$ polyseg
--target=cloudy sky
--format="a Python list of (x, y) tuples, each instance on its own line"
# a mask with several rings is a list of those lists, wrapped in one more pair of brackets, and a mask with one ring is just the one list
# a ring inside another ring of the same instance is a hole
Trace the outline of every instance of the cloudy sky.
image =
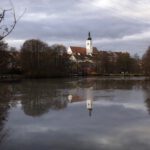
[[(11, 46), (15, 46), (19, 48), (25, 40), (33, 38), (40, 39), (46, 42), (50, 45), (57, 43), (62, 44), (66, 46), (72, 45), (79, 46), (85, 46), (85, 41), (87, 37), (88, 32), (90, 31), (92, 35), (93, 40), (93, 44), (100, 50), (124, 51), (128, 51), (132, 54), (139, 53), (137, 54), (142, 55), (150, 44), (150, 0), (89, 0), (12, 0), (16, 10), (16, 15), (19, 16), (23, 12), (26, 7), (27, 11), (18, 23), (14, 31), (6, 40)], [(0, 0), (1, 7), (8, 8), (10, 5), (9, 0)]]

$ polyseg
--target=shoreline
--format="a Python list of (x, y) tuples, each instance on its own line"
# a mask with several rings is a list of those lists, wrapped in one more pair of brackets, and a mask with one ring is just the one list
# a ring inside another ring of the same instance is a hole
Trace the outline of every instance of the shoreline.
[(145, 75), (139, 74), (103, 74), (105, 75), (99, 74), (83, 75), (76, 75), (78, 74), (74, 75), (68, 76), (47, 77), (27, 77), (23, 75), (13, 75), (9, 74), (7, 75), (0, 75), (0, 83), (18, 83), (24, 80), (29, 79), (33, 80), (35, 79), (39, 80), (37, 79), (41, 80), (39, 79), (56, 79), (71, 78), (80, 78), (95, 77), (103, 77), (101, 78), (106, 77), (110, 78), (114, 77), (115, 79), (115, 77), (119, 78), (134, 77), (140, 78), (141, 77), (148, 78), (150, 77)]

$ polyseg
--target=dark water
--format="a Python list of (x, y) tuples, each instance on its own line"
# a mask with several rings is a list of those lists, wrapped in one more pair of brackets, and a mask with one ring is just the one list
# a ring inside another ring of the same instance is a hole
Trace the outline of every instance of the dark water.
[(0, 150), (68, 150), (66, 149), (75, 150), (149, 150), (150, 148), (150, 81), (145, 81), (144, 78), (125, 78), (120, 79), (114, 78), (82, 78), (78, 79), (64, 79), (42, 80), (29, 80), (16, 84), (0, 84)]

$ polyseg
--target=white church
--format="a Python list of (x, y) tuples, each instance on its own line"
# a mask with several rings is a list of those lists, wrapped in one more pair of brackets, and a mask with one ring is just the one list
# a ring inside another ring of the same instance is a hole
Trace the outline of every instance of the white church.
[(70, 56), (71, 54), (70, 59), (75, 62), (78, 60), (83, 61), (81, 62), (85, 61), (89, 61), (89, 62), (92, 60), (88, 59), (93, 56), (93, 54), (97, 53), (98, 51), (94, 46), (93, 48), (92, 40), (90, 32), (89, 31), (88, 37), (86, 41), (86, 47), (82, 47), (70, 46), (68, 47), (67, 52)]

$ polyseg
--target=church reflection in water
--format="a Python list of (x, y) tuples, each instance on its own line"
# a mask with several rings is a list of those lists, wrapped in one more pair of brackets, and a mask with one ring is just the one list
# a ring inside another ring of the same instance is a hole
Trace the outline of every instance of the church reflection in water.
[(91, 99), (89, 99), (85, 102), (87, 102), (87, 108), (89, 112), (89, 116), (92, 116), (93, 104), (93, 100)]
[(93, 104), (93, 100), (94, 102), (93, 97), (93, 87), (88, 87), (90, 88), (85, 88), (84, 90), (80, 90), (79, 88), (80, 92), (76, 92), (79, 90), (71, 92), (72, 93), (68, 95), (68, 101), (69, 103), (73, 103), (85, 101), (86, 103), (85, 102), (86, 106), (87, 110), (88, 110), (89, 116), (92, 116)]

